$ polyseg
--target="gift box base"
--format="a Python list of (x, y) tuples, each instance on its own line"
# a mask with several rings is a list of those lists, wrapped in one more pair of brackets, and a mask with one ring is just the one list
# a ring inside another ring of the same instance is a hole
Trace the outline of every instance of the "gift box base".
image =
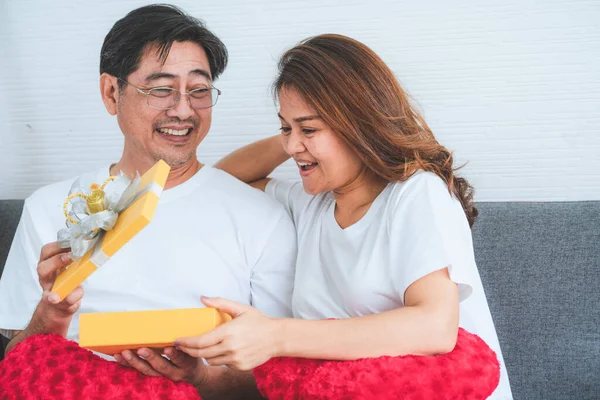
[(178, 338), (190, 336), (197, 336), (205, 333), (230, 320), (232, 316), (212, 308), (195, 308), (191, 309), (182, 309), (124, 312), (80, 314), (80, 325), (79, 342), (80, 346), (94, 351), (109, 355), (117, 354), (124, 350), (133, 350), (144, 347), (163, 349), (174, 345), (174, 341)]

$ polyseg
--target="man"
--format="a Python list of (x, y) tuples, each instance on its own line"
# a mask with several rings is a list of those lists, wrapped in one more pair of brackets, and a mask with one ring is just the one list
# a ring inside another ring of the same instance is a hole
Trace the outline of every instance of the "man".
[[(65, 223), (62, 206), (74, 179), (41, 188), (26, 200), (23, 213), (0, 283), (0, 326), (2, 333), (11, 338), (7, 351), (29, 336), (40, 333), (57, 333), (76, 341), (78, 337), (78, 313), (200, 307), (200, 296), (221, 296), (255, 306), (272, 317), (290, 316), (295, 254), (295, 229), (285, 211), (262, 193), (251, 188), (223, 172), (203, 165), (196, 159), (196, 148), (210, 130), (212, 108), (221, 94), (212, 84), (227, 65), (227, 53), (224, 44), (197, 20), (170, 6), (152, 5), (134, 10), (116, 23), (106, 37), (101, 51), (100, 90), (107, 111), (116, 117), (124, 136), (123, 155), (117, 163), (90, 174), (87, 178), (101, 184), (110, 174), (144, 172), (162, 158), (172, 167), (152, 223), (140, 233), (62, 302), (50, 291), (58, 270), (70, 262), (69, 253), (55, 245), (56, 233)], [(141, 349), (136, 353), (127, 350), (114, 358), (149, 375), (163, 375), (176, 380), (184, 379), (195, 385), (204, 398), (231, 396), (249, 398), (258, 394), (251, 374), (210, 366), (170, 348), (165, 350), (168, 359), (149, 349)]]

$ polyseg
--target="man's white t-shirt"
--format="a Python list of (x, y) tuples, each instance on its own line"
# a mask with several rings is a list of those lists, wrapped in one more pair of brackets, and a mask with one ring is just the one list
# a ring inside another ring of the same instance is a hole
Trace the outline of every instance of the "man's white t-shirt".
[[(163, 192), (152, 222), (84, 282), (84, 295), (80, 309), (74, 317), (68, 333), (68, 339), (77, 340), (79, 328), (78, 314), (82, 313), (203, 307), (199, 296), (222, 297), (245, 304), (251, 304), (273, 318), (291, 316), (291, 300), (296, 252), (296, 238), (293, 222), (281, 205), (263, 193), (248, 186), (222, 171), (204, 165), (190, 180)], [(21, 330), (26, 327), (42, 295), (36, 270), (42, 245), (56, 240), (57, 231), (64, 227), (63, 203), (73, 182), (69, 180), (41, 188), (26, 200), (22, 216), (0, 282), (0, 330)], [(91, 174), (99, 184), (108, 177), (108, 167)]]
[(375, 200), (364, 217), (343, 230), (334, 217), (335, 199), (331, 192), (311, 196), (304, 191), (301, 182), (273, 180), (268, 183), (266, 192), (283, 204), (292, 217), (296, 226), (298, 242), (298, 254), (292, 306), (295, 317), (306, 319), (344, 318), (368, 315), (403, 307), (405, 290), (417, 280), (433, 272), (447, 267), (451, 279), (458, 284), (460, 296), (460, 326), (484, 339), (496, 353), (501, 364), (501, 382), (492, 397), (496, 399), (511, 399), (512, 395), (499, 343), (475, 261), (470, 227), (459, 201), (450, 194), (444, 182), (436, 174), (420, 171), (403, 183), (390, 183)]

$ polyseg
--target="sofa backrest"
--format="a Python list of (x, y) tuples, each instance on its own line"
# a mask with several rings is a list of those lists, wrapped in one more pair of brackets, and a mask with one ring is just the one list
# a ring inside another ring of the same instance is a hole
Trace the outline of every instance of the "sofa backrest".
[[(23, 200), (0, 200), (0, 277), (1, 277), (6, 259), (18, 224), (23, 206)], [(2, 360), (4, 355), (4, 349), (8, 341), (4, 336), (0, 335), (0, 360)]]
[(600, 399), (600, 202), (567, 202), (563, 203), (479, 203), (480, 215), (473, 232), (476, 259), (499, 337), (515, 399)]
[(23, 206), (23, 200), (0, 200), (0, 276), (1, 276), (3, 269), (17, 226), (19, 219), (20, 219)]

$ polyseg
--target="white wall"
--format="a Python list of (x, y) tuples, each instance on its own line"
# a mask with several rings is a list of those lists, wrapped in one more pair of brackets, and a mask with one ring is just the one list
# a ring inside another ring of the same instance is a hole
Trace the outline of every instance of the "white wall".
[[(337, 1), (195, 0), (173, 2), (201, 19), (226, 43), (230, 53), (230, 65), (216, 85), (225, 92), (214, 110), (213, 128), (197, 153), (202, 161), (211, 164), (236, 147), (278, 131), (278, 122), (268, 88), (275, 75), (277, 59), (283, 51), (306, 36), (329, 32), (347, 34), (366, 43), (383, 57), (418, 102), (439, 140), (454, 151), (458, 162), (470, 162), (463, 172), (477, 188), (476, 200), (573, 200), (600, 199), (600, 2), (557, 0), (425, 1), (341, 0)], [(115, 120), (105, 112), (98, 91), (99, 52), (104, 37), (114, 22), (145, 1), (44, 1), (0, 0), (0, 198), (24, 198), (38, 187), (118, 160), (123, 142)], [(295, 177), (295, 169), (289, 164), (278, 170), (279, 175)]]

